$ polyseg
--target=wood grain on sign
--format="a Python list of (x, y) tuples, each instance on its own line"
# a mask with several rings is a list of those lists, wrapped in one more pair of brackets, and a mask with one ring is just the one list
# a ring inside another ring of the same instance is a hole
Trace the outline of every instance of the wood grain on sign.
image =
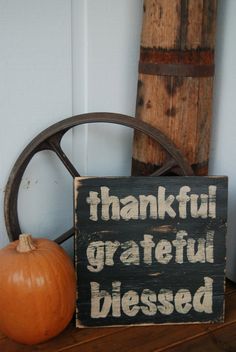
[(145, 177), (99, 178), (79, 177), (75, 179), (75, 254), (77, 277), (77, 327), (141, 324), (207, 322), (222, 322), (224, 318), (224, 281), (225, 259), (225, 243), (227, 208), (227, 177), (198, 177)]
[[(159, 129), (166, 134), (187, 158), (197, 175), (206, 175), (208, 170), (209, 147), (212, 111), (212, 101), (214, 66), (214, 55), (217, 0), (145, 0), (143, 10), (143, 22), (140, 53), (138, 86), (136, 112), (136, 117)], [(164, 151), (152, 140), (139, 132), (134, 133), (132, 175), (148, 175), (164, 164), (167, 157)]]

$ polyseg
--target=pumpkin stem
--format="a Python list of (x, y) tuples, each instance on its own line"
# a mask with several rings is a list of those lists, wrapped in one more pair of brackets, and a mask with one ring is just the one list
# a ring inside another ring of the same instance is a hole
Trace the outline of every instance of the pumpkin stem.
[(19, 240), (16, 250), (21, 253), (29, 252), (37, 249), (33, 241), (33, 239), (31, 235), (29, 234), (22, 234), (19, 236)]

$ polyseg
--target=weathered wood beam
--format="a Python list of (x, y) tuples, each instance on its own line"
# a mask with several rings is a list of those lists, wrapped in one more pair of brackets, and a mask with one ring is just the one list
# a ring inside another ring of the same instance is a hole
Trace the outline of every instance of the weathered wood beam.
[[(141, 41), (138, 88), (137, 97), (136, 117), (159, 129), (168, 136), (187, 158), (197, 175), (206, 175), (208, 171), (209, 148), (212, 112), (212, 100), (214, 65), (214, 54), (217, 0), (145, 0), (143, 10), (143, 23)], [(150, 139), (139, 132), (135, 132), (133, 147), (132, 175), (144, 175), (154, 171), (165, 163), (168, 158), (165, 152)]]

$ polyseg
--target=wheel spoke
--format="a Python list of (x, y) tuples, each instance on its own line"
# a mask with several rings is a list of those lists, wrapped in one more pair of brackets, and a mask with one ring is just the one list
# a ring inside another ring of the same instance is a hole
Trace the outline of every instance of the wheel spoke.
[(157, 170), (150, 175), (151, 176), (160, 176), (164, 174), (166, 172), (170, 170), (171, 170), (172, 167), (177, 165), (176, 161), (174, 161), (176, 160), (172, 158), (170, 159), (162, 166)]
[(76, 177), (80, 176), (80, 175), (74, 166), (66, 155), (61, 148), (60, 144), (56, 144), (51, 142), (49, 142), (49, 144), (51, 148), (57, 155), (69, 172), (72, 176), (72, 177)]
[(59, 244), (63, 243), (64, 242), (74, 235), (74, 229), (72, 226), (72, 228), (61, 235), (55, 239), (55, 242)]
[[(56, 153), (58, 157), (73, 177), (80, 176), (78, 172), (61, 148), (61, 141), (66, 132), (75, 126), (90, 123), (110, 123), (125, 126), (136, 130), (148, 136), (161, 145), (171, 159), (150, 176), (155, 176), (162, 175), (173, 167), (177, 165), (176, 172), (182, 175), (194, 175), (193, 171), (187, 160), (182, 154), (180, 150), (176, 148), (169, 138), (163, 134), (160, 130), (155, 128), (140, 120), (129, 116), (111, 113), (91, 113), (89, 114), (78, 115), (58, 122), (39, 133), (24, 149), (14, 164), (7, 182), (4, 200), (4, 211), (6, 227), (10, 240), (17, 240), (21, 231), (20, 229), (17, 208), (18, 193), (22, 177), (29, 163), (34, 155), (39, 151), (50, 150)], [(72, 229), (64, 233), (55, 240), (60, 243), (72, 236), (74, 231)]]

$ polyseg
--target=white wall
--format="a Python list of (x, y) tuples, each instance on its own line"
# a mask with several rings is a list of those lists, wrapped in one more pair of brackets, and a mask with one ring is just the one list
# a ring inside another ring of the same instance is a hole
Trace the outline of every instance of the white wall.
[(236, 218), (235, 214), (236, 210), (236, 168), (235, 164), (236, 160), (236, 78), (236, 41), (235, 37), (236, 25), (235, 19), (236, 7), (236, 0), (220, 0), (218, 8), (217, 37), (216, 50), (216, 73), (214, 91), (214, 98), (213, 125), (211, 151), (210, 160), (210, 174), (217, 175), (227, 175), (229, 179), (228, 225), (227, 246), (227, 276), (236, 282)]
[[(136, 95), (140, 34), (142, 18), (142, 0), (101, 0), (97, 1), (91, 0), (74, 0), (72, 4), (73, 16), (73, 80), (74, 84), (73, 97), (73, 114), (98, 111), (116, 112), (133, 115), (135, 111)], [(94, 124), (86, 127), (78, 127), (74, 133), (74, 161), (79, 171), (84, 175), (130, 175), (131, 161), (131, 131), (125, 127), (100, 124)], [(81, 143), (83, 152), (76, 153), (81, 150)], [(84, 145), (86, 145), (86, 152), (84, 152)]]
[[(54, 122), (66, 117), (84, 112), (101, 111), (118, 112), (134, 116), (136, 95), (137, 71), (142, 11), (142, 0), (0, 0), (0, 149), (0, 247), (8, 242), (3, 217), (3, 204), (4, 188), (12, 166), (20, 152), (35, 135)], [(229, 195), (229, 225), (227, 275), (236, 281), (236, 242), (234, 232), (236, 225), (234, 210), (236, 206), (236, 170), (234, 163), (236, 124), (235, 120), (236, 112), (235, 104), (236, 64), (235, 22), (236, 0), (219, 0), (215, 91), (210, 173), (229, 175), (230, 188)], [(72, 180), (55, 156), (45, 151), (33, 160), (22, 180), (19, 202), (20, 219), (22, 230), (41, 236), (46, 235), (52, 238), (72, 225)], [(82, 175), (128, 175), (130, 171), (131, 153), (131, 131), (121, 126), (100, 125), (78, 126), (63, 139), (63, 147)]]
[[(138, 0), (70, 0), (0, 0), (0, 117), (1, 121), (0, 144), (0, 200), (1, 204), (0, 219), (0, 247), (8, 241), (3, 216), (3, 208), (4, 188), (11, 169), (18, 155), (31, 139), (49, 125), (66, 117), (81, 113), (95, 111), (107, 111), (134, 114), (136, 94), (137, 70), (142, 10), (142, 1)], [(72, 179), (52, 152), (43, 152), (35, 157), (27, 169), (22, 181), (18, 205), (19, 217), (22, 231), (53, 238), (72, 226)], [(126, 175), (130, 174), (131, 150), (131, 132), (119, 126), (90, 125), (78, 127), (66, 135), (63, 141), (63, 147), (82, 175)], [(112, 146), (106, 148), (109, 141)]]
[[(0, 185), (1, 191), (0, 198), (1, 204), (0, 221), (1, 245), (5, 244), (7, 240), (3, 217), (3, 204), (4, 188), (11, 169), (18, 155), (34, 136), (49, 125), (72, 114), (71, 92), (72, 88), (71, 57), (71, 5), (69, 1), (59, 0), (42, 0), (38, 1), (26, 0), (17, 1), (13, 0), (0, 0), (0, 120), (1, 124), (0, 135), (0, 149), (1, 153), (0, 166), (1, 171), (0, 178)], [(57, 189), (68, 198), (70, 189), (68, 181), (64, 182), (64, 169), (60, 168), (54, 157), (48, 153), (42, 153), (34, 161), (24, 176), (22, 183), (19, 205), (20, 220), (23, 230), (32, 232), (40, 235), (57, 232), (55, 223), (63, 227), (69, 215), (58, 217), (54, 209), (63, 210), (62, 214), (67, 213), (67, 206), (61, 201), (58, 207)], [(67, 148), (71, 151), (71, 137), (66, 142)]]

